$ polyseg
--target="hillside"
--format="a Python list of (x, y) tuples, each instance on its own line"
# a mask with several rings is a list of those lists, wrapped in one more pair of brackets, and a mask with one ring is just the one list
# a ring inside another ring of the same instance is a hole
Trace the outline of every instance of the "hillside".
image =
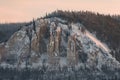
[(2, 24), (1, 22), (0, 27), (0, 43), (5, 42), (10, 38), (12, 34), (20, 29), (23, 25), (28, 24), (24, 22), (25, 23), (6, 23)]
[[(0, 76), (0, 79), (13, 79), (17, 80), (21, 79), (24, 80), (35, 79), (39, 79), (44, 80), (44, 79), (48, 80), (49, 79), (54, 80), (58, 79), (62, 80), (67, 79), (75, 80), (86, 79), (92, 80), (97, 79), (99, 80), (104, 79), (120, 79), (119, 74), (120, 76), (120, 63), (110, 54), (111, 50), (109, 46), (97, 38), (96, 39), (97, 35), (93, 33), (86, 28), (83, 23), (79, 22), (74, 22), (56, 17), (48, 17), (44, 18), (40, 18), (34, 21), (30, 24), (24, 26), (16, 32), (9, 38), (7, 42), (3, 43), (0, 44), (0, 70), (1, 70), (0, 74), (4, 76)], [(26, 73), (26, 76), (22, 75)], [(11, 74), (8, 73), (11, 72)], [(16, 75), (15, 77), (13, 76)]]
[(87, 11), (86, 12), (82, 11), (74, 12), (76, 11), (65, 11), (60, 10), (56, 11), (50, 14), (47, 14), (45, 18), (57, 17), (62, 19), (66, 20), (71, 23), (72, 22), (77, 22), (83, 24), (87, 30), (88, 29), (91, 33), (94, 33), (98, 39), (99, 39), (103, 42), (107, 44), (111, 50), (111, 54), (119, 61), (120, 61), (120, 53), (119, 55), (120, 51), (120, 23), (119, 18), (120, 20), (119, 16), (116, 15), (116, 16), (105, 15), (97, 13), (95, 13)]

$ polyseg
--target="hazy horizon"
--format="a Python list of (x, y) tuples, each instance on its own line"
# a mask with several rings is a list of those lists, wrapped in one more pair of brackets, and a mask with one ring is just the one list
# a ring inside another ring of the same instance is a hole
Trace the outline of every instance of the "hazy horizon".
[(114, 14), (118, 14), (116, 15), (120, 14), (120, 4), (119, 6), (120, 1), (118, 0), (52, 0), (54, 1), (46, 0), (42, 1), (44, 0), (0, 0), (0, 22), (20, 22), (29, 21), (33, 19), (34, 18), (42, 17), (43, 16), (47, 13), (49, 13), (56, 10), (72, 10), (79, 11), (81, 10), (86, 11), (86, 10), (88, 11), (97, 12), (101, 14), (109, 14), (113, 15)]

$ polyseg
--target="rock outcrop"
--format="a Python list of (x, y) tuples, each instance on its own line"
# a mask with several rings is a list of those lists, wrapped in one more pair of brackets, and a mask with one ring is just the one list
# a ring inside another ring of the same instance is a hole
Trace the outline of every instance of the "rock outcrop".
[[(33, 67), (35, 63), (36, 65), (37, 63), (37, 67), (43, 66), (42, 65), (44, 61), (44, 65), (49, 66), (63, 67), (64, 66), (70, 67), (71, 66), (83, 67), (83, 66), (91, 69), (92, 68), (96, 68), (100, 70), (101, 70), (103, 65), (105, 65), (113, 69), (115, 68), (119, 68), (120, 66), (119, 62), (114, 59), (109, 53), (108, 51), (103, 48), (96, 45), (95, 41), (90, 38), (91, 37), (85, 34), (91, 34), (79, 23), (70, 23), (65, 21), (58, 18), (48, 18), (46, 19), (39, 19), (34, 21), (34, 26), (31, 24), (27, 26), (23, 26), (20, 30), (13, 34), (9, 40), (5, 44), (1, 44), (0, 47), (0, 53), (1, 67), (3, 63), (4, 63), (16, 66), (17, 67), (25, 67), (27, 62), (28, 61), (30, 66)], [(91, 36), (95, 38), (92, 34)], [(105, 45), (102, 43), (101, 43), (101, 44)]]

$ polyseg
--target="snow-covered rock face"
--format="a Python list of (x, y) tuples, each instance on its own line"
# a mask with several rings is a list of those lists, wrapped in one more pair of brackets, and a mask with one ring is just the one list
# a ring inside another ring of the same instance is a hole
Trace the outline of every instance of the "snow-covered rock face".
[[(119, 62), (114, 59), (109, 53), (110, 50), (109, 49), (106, 45), (101, 42), (96, 38), (88, 31), (84, 28), (82, 24), (78, 23), (65, 24), (67, 23), (67, 22), (58, 18), (50, 18), (46, 19), (40, 19), (35, 21), (36, 26), (36, 30), (37, 31), (33, 30), (33, 26), (32, 24), (26, 27), (27, 26), (23, 26), (23, 28), (12, 35), (10, 39), (5, 44), (1, 44), (0, 47), (0, 54), (1, 66), (5, 66), (5, 64), (14, 65), (12, 66), (24, 68), (26, 63), (27, 58), (29, 61), (30, 66), (28, 67), (37, 68), (43, 65), (43, 64), (47, 66), (62, 66), (60, 67), (69, 66), (67, 67), (72, 66), (81, 67), (85, 66), (89, 68), (93, 68), (93, 67), (98, 69), (101, 70), (102, 66), (105, 65), (106, 65), (111, 68), (119, 68)], [(32, 29), (31, 33), (32, 35), (31, 44), (30, 41), (30, 37), (26, 34), (26, 30), (28, 29)], [(69, 40), (71, 40), (69, 45)], [(1, 58), (4, 57), (5, 57), (5, 59)], [(6, 54), (6, 58), (5, 56)]]

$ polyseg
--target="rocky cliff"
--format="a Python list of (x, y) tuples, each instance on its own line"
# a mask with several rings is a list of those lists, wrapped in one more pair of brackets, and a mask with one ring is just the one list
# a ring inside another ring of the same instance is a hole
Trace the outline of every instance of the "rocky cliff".
[(73, 67), (77, 70), (82, 69), (97, 70), (100, 72), (102, 72), (104, 67), (114, 71), (120, 68), (120, 63), (110, 54), (110, 49), (105, 44), (98, 40), (95, 36), (95, 34), (90, 33), (85, 27), (85, 26), (80, 23), (70, 23), (64, 20), (54, 17), (52, 18), (38, 19), (34, 21), (33, 22), (33, 23), (27, 26), (23, 26), (20, 30), (14, 33), (9, 40), (5, 43), (0, 44), (0, 66), (2, 67), (17, 68), (19, 69), (28, 67), (29, 68), (37, 69), (43, 66), (43, 65), (47, 67), (47, 69), (51, 69), (55, 70), (61, 68), (67, 67), (68, 69)]

